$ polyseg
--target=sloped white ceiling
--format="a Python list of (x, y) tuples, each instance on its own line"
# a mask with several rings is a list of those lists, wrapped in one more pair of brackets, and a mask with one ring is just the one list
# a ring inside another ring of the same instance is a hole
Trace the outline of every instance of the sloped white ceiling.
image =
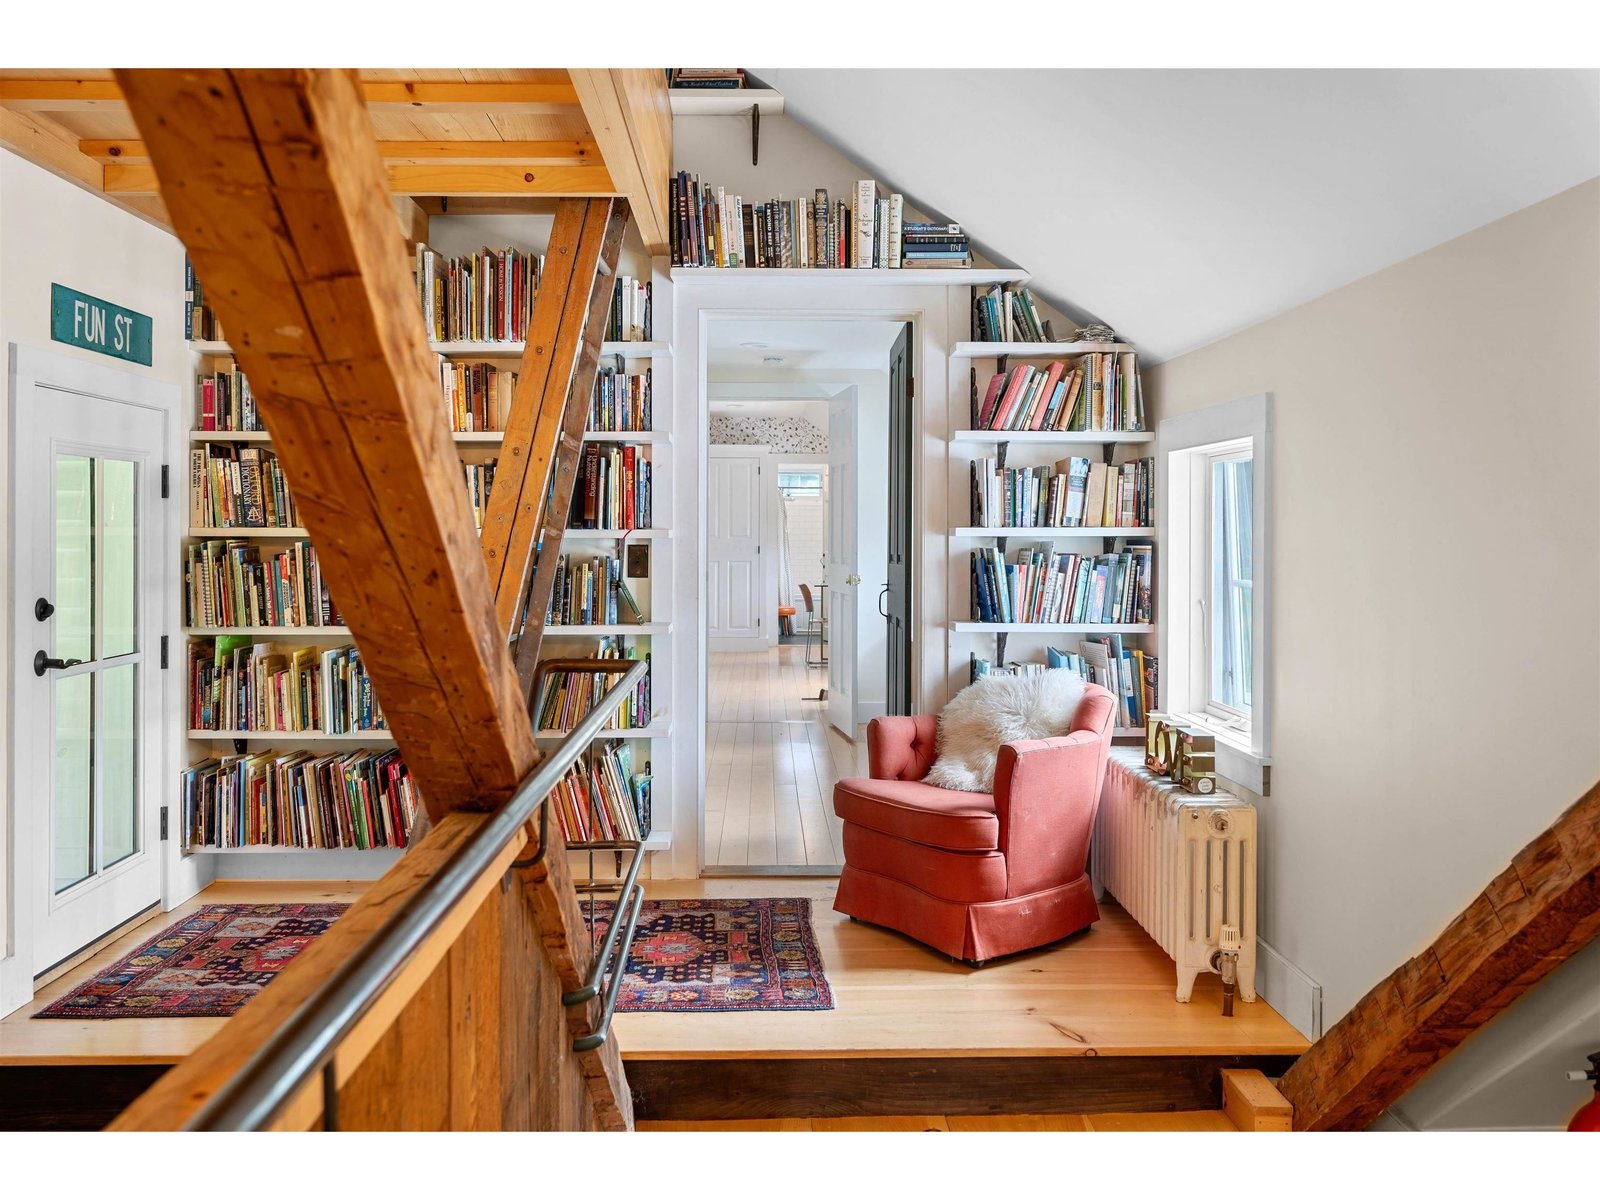
[(1363, 71), (825, 70), (752, 68), (753, 74), (785, 95), (786, 112), (922, 209), (962, 223), (988, 258), (1029, 269), (1036, 292), (1071, 315), (1104, 319), (1156, 361), (1197, 348), (1600, 174), (1600, 71)]

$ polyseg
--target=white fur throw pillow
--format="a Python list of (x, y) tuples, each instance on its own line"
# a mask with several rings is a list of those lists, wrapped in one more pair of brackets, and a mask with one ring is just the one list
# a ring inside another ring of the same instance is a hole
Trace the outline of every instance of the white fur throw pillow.
[(938, 757), (923, 782), (950, 790), (992, 792), (999, 747), (1012, 741), (1065, 736), (1085, 689), (1081, 678), (1074, 670), (1054, 669), (1031, 676), (993, 676), (982, 678), (962, 690), (947, 705), (940, 718), (937, 737)]

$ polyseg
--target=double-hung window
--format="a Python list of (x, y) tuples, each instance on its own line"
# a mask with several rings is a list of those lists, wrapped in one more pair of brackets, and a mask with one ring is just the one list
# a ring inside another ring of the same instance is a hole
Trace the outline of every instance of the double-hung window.
[(1219, 774), (1252, 790), (1265, 793), (1268, 779), (1270, 707), (1267, 691), (1270, 651), (1266, 527), (1271, 445), (1270, 396), (1259, 395), (1165, 419), (1158, 428), (1160, 544), (1165, 560), (1160, 576), (1160, 709), (1216, 734)]

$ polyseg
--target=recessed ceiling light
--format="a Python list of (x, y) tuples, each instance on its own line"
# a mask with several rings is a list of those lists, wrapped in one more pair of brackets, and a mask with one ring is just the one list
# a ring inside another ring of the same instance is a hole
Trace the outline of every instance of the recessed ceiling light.
[(781, 365), (785, 360), (782, 356), (774, 355), (767, 355), (762, 358), (763, 364), (772, 365)]
[(769, 343), (758, 341), (748, 341), (739, 344), (742, 348), (753, 349), (765, 349), (769, 347)]

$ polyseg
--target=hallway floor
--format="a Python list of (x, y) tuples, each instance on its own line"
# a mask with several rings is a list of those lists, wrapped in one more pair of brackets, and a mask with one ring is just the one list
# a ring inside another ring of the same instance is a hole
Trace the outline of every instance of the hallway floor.
[(836, 779), (866, 773), (864, 736), (852, 743), (827, 723), (826, 702), (812, 700), (826, 684), (827, 667), (806, 667), (804, 645), (783, 645), (767, 651), (711, 653), (708, 670), (707, 769), (705, 812), (706, 865), (712, 867), (784, 867), (835, 868), (842, 863), (841, 823), (832, 813), (832, 788)]

